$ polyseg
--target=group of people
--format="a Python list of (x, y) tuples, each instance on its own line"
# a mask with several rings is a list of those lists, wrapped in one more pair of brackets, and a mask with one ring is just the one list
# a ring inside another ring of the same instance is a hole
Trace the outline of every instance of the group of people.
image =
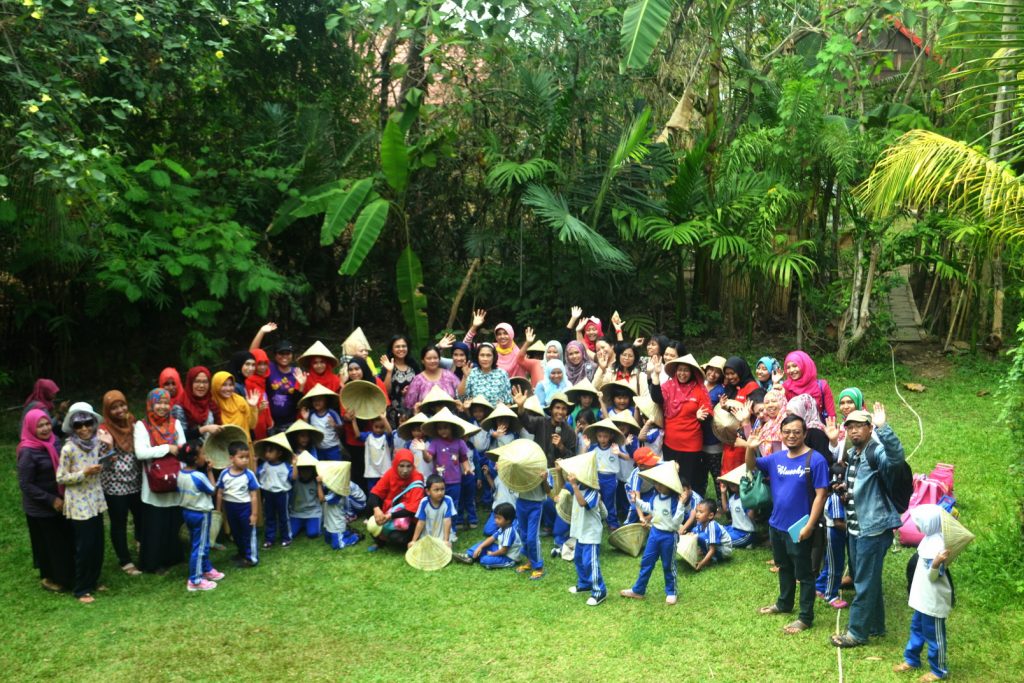
[[(879, 403), (869, 413), (859, 388), (843, 388), (837, 401), (805, 351), (791, 351), (782, 362), (765, 355), (752, 367), (740, 356), (698, 362), (680, 342), (661, 336), (626, 341), (617, 314), (607, 336), (601, 320), (574, 307), (562, 338), (540, 343), (530, 327), (518, 345), (511, 324), (495, 324), (492, 342), (478, 339), (487, 312), (479, 309), (461, 342), (449, 335), (414, 354), (408, 336), (395, 335), (375, 363), (362, 333), (347, 339), (340, 360), (319, 341), (297, 357), (292, 343), (280, 339), (268, 354), (261, 346), (277, 326), (268, 322), (222, 372), (197, 365), (184, 374), (167, 367), (146, 399), (144, 418), (133, 417), (123, 392), (107, 391), (97, 412), (89, 403), (57, 404), (57, 384), (42, 378), (25, 404), (18, 453), (18, 473), (34, 559), (44, 589), (70, 592), (85, 604), (96, 599), (104, 553), (104, 511), (110, 519), (110, 540), (124, 573), (165, 572), (186, 557), (179, 534), (185, 525), (190, 537), (187, 590), (211, 590), (224, 575), (211, 564), (210, 547), (231, 536), (240, 569), (259, 565), (261, 551), (304, 534), (339, 550), (364, 540), (352, 523), (364, 516), (371, 550), (388, 546), (405, 550), (426, 536), (452, 546), (459, 530), (478, 528), (478, 506), (488, 510), (482, 541), (453, 557), (494, 569), (511, 566), (535, 581), (546, 577), (545, 555), (573, 558), (578, 581), (569, 589), (599, 606), (609, 594), (600, 573), (601, 534), (634, 523), (649, 529), (636, 583), (621, 596), (642, 599), (659, 557), (663, 564), (667, 604), (677, 602), (674, 550), (682, 536), (694, 534), (699, 550), (698, 570), (729, 560), (735, 548), (749, 547), (766, 525), (780, 588), (777, 601), (759, 611), (766, 615), (792, 613), (799, 583), (799, 616), (783, 629), (792, 634), (812, 627), (817, 597), (836, 608), (847, 607), (839, 592), (846, 573), (855, 587), (848, 630), (832, 639), (837, 647), (854, 647), (886, 632), (881, 583), (883, 562), (900, 519), (881, 486), (878, 462), (902, 462), (904, 452)], [(543, 453), (549, 475), (526, 489), (499, 475), (502, 457), (515, 461), (527, 446)], [(345, 384), (360, 380), (378, 388), (386, 407), (371, 419), (346, 409), (339, 394)], [(771, 488), (771, 516), (743, 506), (736, 476), (744, 471), (764, 473)], [(936, 648), (930, 675), (945, 677), (945, 635), (933, 623), (921, 637)], [(813, 539), (822, 519), (827, 529), (821, 574), (812, 571)], [(716, 428), (719, 414), (739, 425), (732, 431)], [(212, 462), (212, 444), (219, 441), (225, 460)], [(554, 539), (549, 554), (542, 551), (541, 536)], [(136, 543), (129, 544), (129, 513)], [(908, 653), (906, 667), (921, 665)]]

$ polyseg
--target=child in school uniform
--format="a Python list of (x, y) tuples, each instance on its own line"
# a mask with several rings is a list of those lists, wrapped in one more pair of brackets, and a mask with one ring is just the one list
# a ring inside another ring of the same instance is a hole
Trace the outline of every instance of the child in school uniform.
[(333, 549), (337, 550), (354, 545), (362, 539), (361, 535), (349, 528), (348, 519), (350, 512), (364, 509), (366, 505), (366, 495), (356, 483), (351, 481), (351, 462), (319, 462), (316, 467), (318, 480), (325, 493), (322, 506), (323, 534), (325, 542)]
[[(565, 392), (569, 399), (575, 405), (567, 420), (572, 427), (576, 428), (581, 413), (591, 413), (591, 425), (595, 420), (594, 415), (601, 409), (600, 402), (600, 395), (589, 380), (585, 378)], [(581, 429), (577, 429), (577, 433), (581, 433)]]
[(577, 435), (577, 445), (576, 454), (578, 455), (589, 451), (592, 445), (590, 441), (586, 436), (586, 430), (598, 421), (596, 411), (591, 409), (577, 414), (574, 425)]
[[(570, 468), (565, 467), (566, 460), (560, 460), (555, 463), (564, 470), (567, 485), (571, 488), (573, 499), (570, 526), (570, 536), (577, 539), (574, 559), (577, 576), (576, 584), (567, 589), (573, 594), (589, 593), (587, 606), (597, 606), (606, 600), (607, 592), (600, 566), (600, 546), (603, 529), (601, 510), (601, 502), (596, 474), (597, 465), (596, 460)], [(596, 458), (596, 455), (587, 454), (575, 457), (585, 459)]]
[(601, 500), (607, 510), (609, 529), (613, 531), (619, 527), (615, 497), (620, 467), (619, 462), (630, 457), (620, 448), (624, 441), (624, 436), (616, 424), (610, 420), (602, 420), (587, 428), (585, 435), (592, 443), (591, 450), (596, 456), (598, 479)]
[(632, 588), (619, 591), (623, 598), (644, 599), (648, 583), (658, 559), (661, 559), (665, 582), (666, 604), (673, 605), (677, 603), (677, 575), (675, 563), (675, 550), (678, 539), (677, 531), (687, 512), (683, 500), (681, 483), (674, 463), (660, 463), (643, 471), (640, 476), (654, 484), (654, 495), (648, 500), (644, 500), (636, 490), (632, 491), (632, 501), (639, 509), (643, 522), (650, 525), (651, 529), (641, 561), (640, 572)]
[(632, 412), (618, 412), (610, 417), (611, 421), (616, 424), (623, 435), (624, 440), (621, 449), (627, 457), (619, 458), (616, 488), (615, 493), (615, 506), (618, 513), (616, 518), (623, 523), (631, 506), (625, 490), (625, 486), (635, 466), (633, 457), (635, 452), (642, 446), (638, 438), (641, 428), (634, 418)]
[(650, 447), (640, 447), (633, 455), (634, 466), (625, 484), (625, 490), (628, 502), (630, 500), (629, 512), (625, 520), (625, 524), (636, 523), (640, 521), (638, 509), (640, 502), (650, 502), (656, 494), (655, 486), (649, 480), (642, 478), (640, 473), (660, 463), (660, 459)]
[(499, 569), (513, 567), (520, 558), (522, 553), (522, 543), (515, 525), (515, 507), (508, 503), (501, 503), (493, 511), (496, 526), (496, 530), (479, 543), (472, 546), (463, 554), (454, 554), (452, 559), (467, 564), (471, 564), (475, 561), (486, 569)]
[(224, 578), (224, 574), (213, 568), (210, 556), (210, 528), (216, 488), (212, 478), (211, 467), (207, 461), (198, 442), (188, 442), (180, 449), (178, 457), (182, 464), (177, 479), (177, 485), (181, 498), (182, 515), (190, 536), (191, 546), (189, 565), (189, 576), (186, 586), (189, 592), (213, 590), (217, 587), (216, 581)]
[(498, 529), (495, 517), (495, 511), (500, 504), (507, 503), (516, 508), (518, 500), (518, 494), (507, 487), (501, 479), (496, 466), (496, 460), (492, 460), (490, 455), (481, 468), (481, 474), (494, 490), (490, 516), (484, 526), (483, 532), (487, 535), (495, 535)]
[[(482, 427), (482, 423), (493, 409), (489, 402), (482, 396), (477, 396), (470, 401), (469, 412), (472, 425), (480, 427), (480, 431), (475, 433), (468, 439), (469, 453), (468, 457), (469, 471), (463, 475), (461, 483), (460, 499), (456, 502), (461, 515), (458, 521), (464, 524), (467, 529), (476, 529), (479, 522), (476, 503), (478, 487), (483, 493), (485, 487), (477, 484), (483, 480), (480, 468), (486, 458), (485, 452), (490, 446), (491, 439), (489, 433)], [(485, 496), (485, 504), (489, 506), (492, 501)]]
[(698, 572), (710, 564), (727, 560), (731, 558), (733, 551), (731, 537), (722, 525), (715, 520), (718, 509), (717, 503), (710, 499), (705, 499), (698, 504), (695, 514), (695, 523), (692, 531), (697, 535), (699, 547), (705, 554), (694, 568)]
[(680, 480), (682, 488), (682, 502), (686, 513), (684, 521), (679, 530), (680, 535), (688, 533), (696, 522), (696, 508), (704, 499), (700, 494), (693, 490), (689, 482), (685, 477), (681, 477)]
[(294, 456), (290, 449), (290, 445), (284, 434), (277, 434), (271, 437), (256, 442), (254, 450), (260, 462), (256, 475), (262, 492), (265, 532), (264, 548), (272, 548), (280, 529), (281, 547), (288, 547), (292, 541), (291, 525), (289, 513), (289, 498), (292, 487), (292, 470), (291, 461)]
[[(495, 497), (495, 481), (497, 474), (487, 454), (489, 450), (502, 446), (514, 440), (519, 424), (518, 418), (513, 411), (503, 404), (499, 405), (477, 423), (482, 430), (470, 437), (469, 443), (476, 458), (476, 471), (481, 491), (481, 502), (493, 510), (496, 504)], [(485, 533), (489, 534), (485, 528)]]
[(835, 609), (845, 609), (849, 605), (839, 594), (846, 562), (845, 553), (847, 538), (845, 516), (845, 506), (837, 493), (833, 492), (827, 497), (824, 509), (826, 528), (826, 546), (821, 571), (816, 581), (817, 595)]
[(308, 452), (314, 459), (318, 459), (318, 447), (323, 441), (325, 437), (324, 431), (319, 428), (314, 427), (304, 420), (300, 418), (293, 423), (285, 432), (286, 437), (290, 444), (292, 453), (297, 454), (304, 452)]
[(455, 514), (455, 504), (451, 496), (446, 495), (446, 484), (441, 475), (434, 474), (429, 476), (425, 483), (427, 494), (420, 502), (416, 515), (417, 523), (412, 538), (408, 544), (410, 548), (423, 534), (440, 539), (450, 547), (452, 543), (451, 538), (453, 521)]
[(258, 546), (256, 534), (256, 524), (258, 512), (260, 485), (254, 473), (248, 469), (250, 454), (248, 444), (238, 441), (228, 444), (228, 452), (230, 459), (230, 467), (221, 471), (217, 484), (217, 507), (226, 517), (238, 550), (236, 565), (242, 568), (249, 568), (258, 565)]
[(404, 448), (410, 450), (414, 458), (414, 468), (424, 479), (433, 473), (433, 464), (424, 458), (429, 441), (423, 431), (423, 425), (429, 418), (423, 413), (412, 414), (409, 410), (402, 409), (398, 414), (399, 425), (395, 432), (395, 452)]
[(722, 508), (729, 510), (730, 518), (730, 524), (724, 526), (731, 539), (734, 548), (745, 548), (752, 547), (756, 530), (753, 511), (745, 509), (740, 498), (738, 485), (732, 482), (723, 480), (719, 481), (719, 486)]
[(371, 422), (369, 431), (359, 433), (359, 439), (365, 444), (364, 451), (364, 479), (366, 483), (367, 490), (371, 490), (383, 475), (391, 468), (392, 458), (395, 446), (394, 434), (391, 430), (385, 416), (382, 415)]
[(309, 452), (303, 451), (294, 458), (292, 474), (292, 489), (289, 512), (291, 523), (291, 530), (293, 538), (304, 532), (308, 538), (317, 538), (321, 534), (324, 494), (322, 484), (318, 479), (316, 469), (318, 462)]
[(316, 447), (315, 457), (321, 461), (341, 461), (341, 444), (339, 433), (343, 427), (342, 419), (338, 411), (340, 407), (340, 398), (337, 393), (331, 391), (320, 383), (308, 391), (300, 401), (299, 405), (302, 417), (314, 428), (319, 430), (323, 434), (323, 438)]

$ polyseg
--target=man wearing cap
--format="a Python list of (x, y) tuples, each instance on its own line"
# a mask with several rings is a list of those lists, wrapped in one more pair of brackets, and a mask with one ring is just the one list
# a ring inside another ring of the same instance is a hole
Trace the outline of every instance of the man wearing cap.
[(557, 459), (569, 457), (576, 455), (577, 444), (575, 430), (566, 422), (569, 411), (573, 405), (564, 392), (560, 391), (553, 395), (545, 411), (549, 417), (546, 418), (526, 412), (523, 407), (528, 395), (515, 387), (512, 391), (518, 414), (526, 430), (534, 436), (534, 440), (545, 452), (549, 468), (553, 467)]
[[(873, 414), (863, 410), (852, 411), (846, 418), (847, 443), (851, 445), (846, 454), (847, 468), (845, 478), (839, 487), (845, 505), (850, 563), (854, 580), (855, 596), (850, 606), (849, 622), (846, 633), (831, 636), (834, 646), (847, 648), (865, 644), (871, 636), (883, 636), (886, 630), (882, 585), (883, 563), (893, 540), (893, 530), (901, 525), (900, 515), (884, 490), (879, 469), (900, 465), (905, 462), (904, 450), (897, 436), (887, 424), (884, 405), (876, 401)], [(877, 441), (872, 439), (873, 432), (877, 437)]]
[[(280, 340), (275, 348), (273, 356), (275, 360), (271, 365), (266, 383), (266, 392), (270, 411), (274, 424), (269, 433), (274, 434), (285, 431), (297, 419), (298, 405), (305, 387), (306, 375), (301, 369), (293, 366), (294, 347), (290, 341)], [(250, 349), (259, 349), (265, 334), (277, 330), (277, 324), (271, 322), (262, 326), (250, 344)]]

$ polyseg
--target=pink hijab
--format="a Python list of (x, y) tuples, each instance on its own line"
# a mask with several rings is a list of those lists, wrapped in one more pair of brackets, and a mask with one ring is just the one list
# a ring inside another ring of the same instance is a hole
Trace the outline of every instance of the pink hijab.
[(821, 393), (817, 384), (818, 377), (815, 363), (808, 354), (801, 350), (789, 352), (785, 358), (784, 367), (793, 362), (801, 369), (801, 375), (797, 380), (785, 379), (782, 383), (788, 399), (801, 394), (808, 394), (815, 396)]
[(58, 385), (51, 379), (41, 378), (36, 381), (32, 392), (25, 401), (24, 406), (28, 406), (34, 402), (37, 402), (43, 405), (47, 411), (53, 410), (53, 402), (59, 390)]
[[(47, 451), (52, 462), (55, 475), (59, 467), (59, 456), (56, 449), (57, 438), (52, 431), (48, 440), (41, 440), (36, 435), (36, 430), (39, 422), (44, 419), (51, 420), (44, 410), (36, 408), (28, 411), (22, 423), (20, 439), (17, 450), (24, 448), (29, 449), (43, 449)], [(58, 486), (58, 491), (62, 497), (64, 493), (64, 486)]]
[(510, 338), (510, 345), (505, 347), (500, 347), (495, 343), (496, 357), (496, 366), (502, 369), (507, 373), (509, 377), (526, 377), (526, 372), (519, 362), (519, 355), (515, 343), (515, 338), (514, 331), (511, 325), (507, 323), (500, 323), (494, 327), (496, 333), (499, 329), (507, 332)]

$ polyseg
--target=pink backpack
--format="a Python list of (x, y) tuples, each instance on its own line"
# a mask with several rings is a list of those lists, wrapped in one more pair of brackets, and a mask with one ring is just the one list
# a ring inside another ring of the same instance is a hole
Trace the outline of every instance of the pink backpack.
[(941, 482), (945, 485), (948, 494), (951, 495), (954, 493), (954, 465), (943, 463), (937, 463), (935, 467), (930, 474), (928, 478)]
[(902, 524), (898, 531), (900, 541), (902, 545), (916, 547), (923, 538), (923, 534), (919, 531), (911, 518), (911, 511), (919, 505), (928, 504), (937, 504), (948, 492), (946, 484), (942, 481), (921, 475), (916, 475), (914, 493), (909, 503), (907, 511), (902, 514), (901, 518)]

